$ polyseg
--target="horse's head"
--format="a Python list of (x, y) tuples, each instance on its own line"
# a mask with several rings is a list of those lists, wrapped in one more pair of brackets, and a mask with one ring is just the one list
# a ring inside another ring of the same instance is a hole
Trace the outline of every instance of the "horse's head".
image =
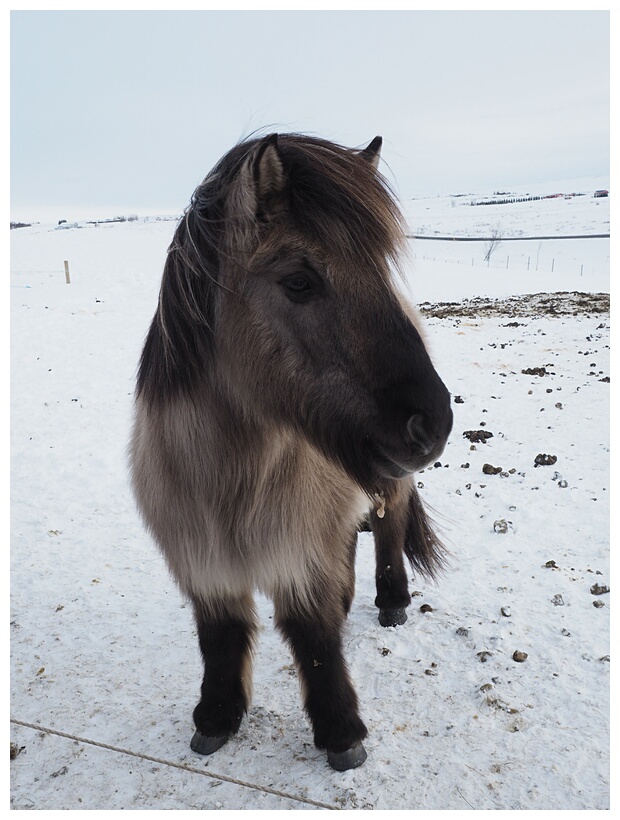
[(198, 378), (254, 423), (292, 428), (342, 465), (365, 489), (372, 490), (382, 478), (401, 478), (435, 460), (444, 448), (452, 423), (449, 393), (431, 363), (412, 311), (395, 288), (392, 272), (405, 243), (402, 217), (386, 183), (376, 169), (381, 140), (377, 138), (363, 151), (346, 149), (322, 140), (294, 135), (273, 135), (236, 146), (198, 188), (171, 246), (160, 299), (160, 336), (169, 339), (169, 368), (186, 385)]

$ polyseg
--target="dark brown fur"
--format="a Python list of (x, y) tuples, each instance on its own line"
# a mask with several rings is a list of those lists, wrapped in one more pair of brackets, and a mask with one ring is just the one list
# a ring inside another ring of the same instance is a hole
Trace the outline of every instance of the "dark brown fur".
[(452, 423), (449, 394), (433, 368), (408, 305), (393, 286), (392, 271), (404, 247), (403, 223), (396, 202), (376, 167), (380, 139), (361, 152), (300, 135), (273, 135), (236, 146), (198, 187), (169, 247), (157, 310), (146, 339), (138, 375), (135, 423), (130, 451), (133, 485), (139, 508), (182, 591), (192, 600), (205, 667), (201, 701), (194, 714), (197, 730), (192, 746), (200, 751), (235, 732), (249, 703), (251, 650), (256, 626), (252, 595), (256, 588), (273, 598), (277, 625), (290, 645), (299, 668), (306, 709), (312, 721), (317, 745), (327, 749), (336, 768), (367, 734), (342, 655), (341, 628), (353, 598), (356, 529), (369, 512), (377, 550), (377, 606), (383, 611), (403, 610), (410, 601), (402, 554), (419, 570), (432, 574), (443, 555), (409, 475), (437, 457), (443, 448)]

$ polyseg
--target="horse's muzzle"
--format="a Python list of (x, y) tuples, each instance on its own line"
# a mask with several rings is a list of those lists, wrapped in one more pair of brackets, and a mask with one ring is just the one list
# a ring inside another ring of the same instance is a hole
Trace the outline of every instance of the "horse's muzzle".
[(384, 477), (400, 478), (422, 469), (439, 458), (444, 449), (452, 427), (453, 419), (449, 393), (446, 389), (444, 394), (431, 412), (416, 409), (403, 416), (397, 421), (393, 420), (375, 442), (378, 453), (376, 467)]

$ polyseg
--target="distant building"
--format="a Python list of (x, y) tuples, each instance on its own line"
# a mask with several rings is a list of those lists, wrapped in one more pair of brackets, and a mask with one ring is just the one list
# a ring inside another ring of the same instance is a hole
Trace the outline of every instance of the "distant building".
[(594, 192), (594, 197), (597, 198), (603, 197), (607, 197), (610, 195), (609, 194), (608, 190), (601, 189)]

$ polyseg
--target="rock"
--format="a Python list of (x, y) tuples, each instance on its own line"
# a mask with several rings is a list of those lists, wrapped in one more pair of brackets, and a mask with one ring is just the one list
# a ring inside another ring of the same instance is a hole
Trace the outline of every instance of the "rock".
[(597, 608), (601, 608), (605, 606), (604, 602), (598, 599), (594, 601), (593, 602), (593, 606)]
[(600, 585), (597, 583), (590, 587), (591, 594), (597, 596), (609, 593), (611, 589), (606, 585)]
[(517, 662), (523, 662), (528, 658), (528, 654), (524, 652), (517, 650), (513, 653), (513, 660)]
[(471, 430), (469, 431), (464, 431), (463, 436), (473, 443), (486, 443), (486, 440), (494, 436), (490, 431), (482, 430)]
[(557, 456), (553, 455), (539, 453), (535, 458), (534, 462), (536, 466), (549, 466), (555, 464), (557, 461)]
[(511, 617), (511, 612), (510, 607), (504, 606), (503, 605), (500, 609), (501, 615), (505, 617)]
[(459, 395), (458, 395), (454, 397), (454, 403), (460, 404), (464, 403), (464, 399)]
[(430, 605), (425, 603), (426, 604), (421, 605), (420, 608), (420, 612), (425, 613), (431, 612), (434, 610), (433, 609)]
[(527, 375), (534, 375), (542, 377), (547, 374), (546, 367), (535, 367), (533, 368), (527, 368), (522, 370), (521, 373)]
[(498, 533), (503, 534), (507, 533), (508, 529), (508, 522), (504, 519), (499, 519), (494, 522), (493, 526), (494, 532)]
[(544, 565), (545, 568), (549, 568), (558, 569), (558, 567), (555, 561), (553, 560), (548, 560)]
[(495, 467), (487, 463), (485, 463), (482, 468), (483, 473), (487, 475), (493, 475), (501, 473), (503, 469), (502, 467)]
[(559, 481), (557, 486), (561, 488), (567, 488), (568, 486), (568, 482), (565, 480), (563, 479)]

